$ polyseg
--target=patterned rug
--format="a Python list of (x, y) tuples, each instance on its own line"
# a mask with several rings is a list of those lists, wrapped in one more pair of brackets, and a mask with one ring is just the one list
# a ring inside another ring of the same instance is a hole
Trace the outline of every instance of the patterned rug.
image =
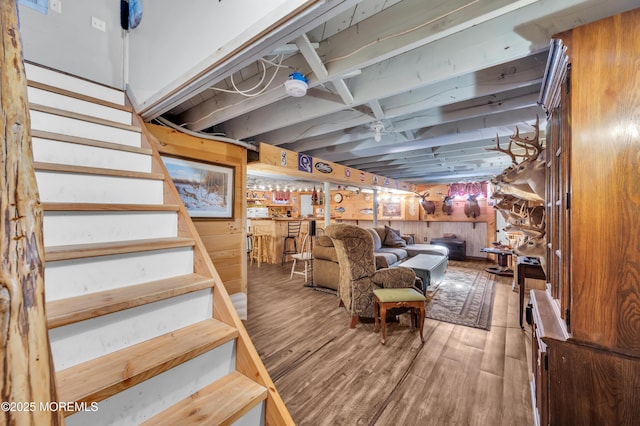
[(490, 329), (496, 281), (495, 275), (482, 271), (449, 265), (443, 281), (433, 289), (427, 291), (428, 304), (426, 310), (426, 317), (437, 320), (486, 330)]

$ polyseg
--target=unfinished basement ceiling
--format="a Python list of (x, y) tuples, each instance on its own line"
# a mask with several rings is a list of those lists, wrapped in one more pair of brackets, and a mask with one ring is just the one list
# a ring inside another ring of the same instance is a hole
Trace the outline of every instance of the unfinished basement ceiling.
[[(502, 171), (512, 161), (508, 156), (488, 149), (495, 147), (497, 134), (505, 147), (517, 126), (521, 134), (531, 132), (538, 115), (544, 132), (544, 114), (537, 102), (546, 64), (551, 36), (565, 30), (637, 7), (637, 1), (501, 0), (455, 0), (437, 1), (415, 0), (324, 1), (323, 11), (300, 27), (284, 45), (269, 45), (233, 60), (248, 66), (237, 67), (232, 63), (220, 64), (206, 86), (173, 100), (171, 109), (161, 111), (163, 118), (192, 131), (211, 133), (256, 144), (264, 142), (369, 172), (417, 184), (485, 180)], [(293, 71), (301, 72), (310, 82), (305, 97), (288, 96), (283, 85)], [(231, 70), (225, 74), (219, 71), (223, 68)]]

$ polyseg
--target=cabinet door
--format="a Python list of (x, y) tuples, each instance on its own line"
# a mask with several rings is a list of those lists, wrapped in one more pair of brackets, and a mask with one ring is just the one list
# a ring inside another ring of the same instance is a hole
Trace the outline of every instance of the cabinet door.
[(548, 381), (546, 365), (546, 345), (540, 339), (537, 326), (534, 320), (532, 327), (532, 395), (535, 400), (535, 410), (536, 424), (545, 426), (549, 424), (549, 408)]
[(568, 213), (570, 206), (570, 155), (571, 137), (569, 124), (570, 110), (570, 91), (571, 71), (569, 63), (567, 71), (567, 76), (562, 84), (561, 93), (562, 102), (552, 113), (548, 121), (546, 153), (547, 165), (546, 208), (547, 262), (547, 277), (552, 296), (559, 304), (561, 316), (570, 328), (568, 309), (570, 305), (571, 286), (570, 279), (570, 222)]

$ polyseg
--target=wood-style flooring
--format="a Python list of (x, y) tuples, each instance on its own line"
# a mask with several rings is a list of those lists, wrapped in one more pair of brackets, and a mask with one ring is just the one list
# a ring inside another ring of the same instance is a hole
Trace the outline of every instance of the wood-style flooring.
[[(297, 424), (304, 425), (533, 425), (529, 383), (530, 357), (530, 327), (521, 330), (518, 324), (518, 294), (511, 289), (511, 278), (498, 277), (490, 332), (427, 319), (424, 326), (425, 344), (421, 345), (417, 334), (401, 323), (389, 324), (386, 346), (380, 345), (380, 335), (373, 332), (373, 323), (359, 323), (355, 330), (349, 329), (349, 317), (345, 309), (338, 307), (338, 297), (305, 287), (301, 275), (289, 280), (291, 264), (248, 266), (248, 311), (247, 330), (285, 403)], [(455, 262), (474, 268), (485, 268), (486, 262)]]

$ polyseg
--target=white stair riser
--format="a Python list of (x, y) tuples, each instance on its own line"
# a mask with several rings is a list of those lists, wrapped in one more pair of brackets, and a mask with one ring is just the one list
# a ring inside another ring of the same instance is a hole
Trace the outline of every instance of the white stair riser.
[(34, 87), (28, 87), (28, 99), (30, 103), (35, 104), (52, 107), (66, 111), (82, 114), (123, 124), (132, 125), (132, 116), (130, 112), (123, 110), (99, 104), (49, 91)]
[(163, 184), (161, 180), (131, 178), (112, 176), (54, 172), (50, 171), (35, 171), (41, 202), (62, 202), (132, 204), (149, 204), (158, 205), (163, 203)]
[(32, 129), (37, 130), (90, 139), (107, 142), (115, 143), (127, 146), (137, 147), (141, 147), (141, 136), (139, 132), (83, 120), (35, 110), (30, 110)]
[(151, 156), (146, 154), (116, 150), (54, 140), (33, 137), (33, 141), (34, 161), (45, 163), (60, 164), (130, 171), (139, 172), (151, 172)]
[(82, 259), (48, 262), (45, 267), (45, 300), (50, 301), (115, 289), (157, 280), (193, 273), (193, 251), (191, 247), (180, 248), (105, 256), (101, 256)]
[(31, 64), (25, 63), (26, 76), (29, 80), (38, 82), (69, 91), (120, 105), (124, 105), (125, 100), (124, 93), (122, 91), (68, 75)]
[(49, 335), (55, 370), (59, 371), (142, 342), (196, 323), (212, 317), (212, 288), (199, 291), (94, 318), (88, 320), (49, 330)]
[(177, 213), (169, 211), (157, 212), (60, 212), (46, 212), (43, 219), (43, 225), (44, 243), (46, 247), (55, 246), (123, 241), (142, 239), (177, 237)]
[[(78, 413), (66, 418), (65, 422), (67, 426), (81, 426), (131, 425), (138, 424), (156, 415), (201, 389), (230, 373), (235, 370), (235, 339), (214, 349), (135, 386), (134, 386), (100, 402), (95, 412), (87, 411)], [(211, 401), (215, 404), (225, 403), (224, 401)]]
[(233, 426), (261, 426), (265, 424), (265, 405), (263, 400), (259, 404), (254, 407), (239, 419), (233, 423)]

